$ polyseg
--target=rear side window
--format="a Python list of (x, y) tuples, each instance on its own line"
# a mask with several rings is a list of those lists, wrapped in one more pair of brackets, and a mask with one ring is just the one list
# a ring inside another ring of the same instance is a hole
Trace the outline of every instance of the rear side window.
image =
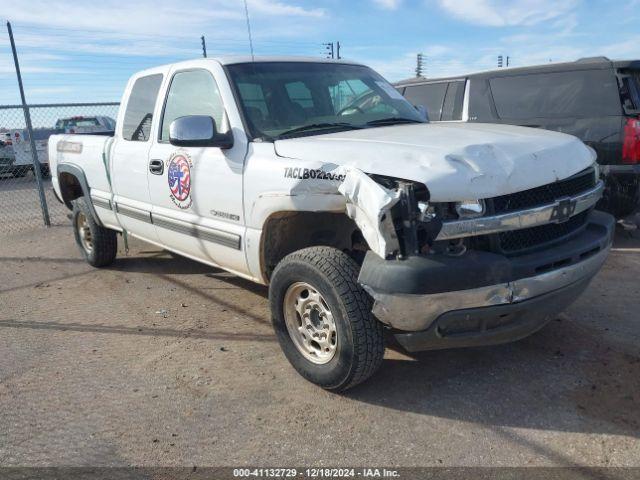
[(84, 127), (88, 127), (99, 126), (99, 121), (95, 118), (91, 118), (89, 119), (85, 119), (72, 122), (69, 123), (69, 126)]
[(148, 141), (150, 134), (154, 108), (157, 97), (162, 81), (162, 74), (155, 74), (139, 78), (135, 81), (128, 100), (123, 123), (123, 139), (131, 141)]
[(461, 120), (462, 116), (462, 112), (465, 82), (462, 81), (449, 82), (445, 97), (442, 112), (441, 120), (446, 121)]
[(97, 118), (93, 117), (85, 117), (81, 118), (71, 118), (58, 120), (56, 124), (55, 128), (60, 129), (72, 127), (85, 127), (98, 126), (99, 124)]
[(621, 109), (617, 81), (611, 70), (584, 70), (580, 71), (545, 73), (493, 78), (489, 80), (498, 116), (503, 119), (519, 120), (533, 118), (592, 117), (596, 116), (619, 115)]
[(288, 83), (285, 86), (289, 99), (293, 102), (299, 105), (304, 108), (313, 108), (314, 104), (311, 92), (305, 83), (301, 82), (294, 82)]
[(414, 105), (421, 105), (426, 107), (430, 120), (435, 121), (439, 121), (441, 118), (444, 100), (448, 84), (445, 82), (441, 83), (437, 83), (424, 85), (408, 86), (407, 87), (404, 93), (405, 98)]
[(634, 113), (640, 110), (640, 71), (634, 71), (619, 72), (622, 82), (620, 91), (624, 108), (628, 112), (632, 112)]

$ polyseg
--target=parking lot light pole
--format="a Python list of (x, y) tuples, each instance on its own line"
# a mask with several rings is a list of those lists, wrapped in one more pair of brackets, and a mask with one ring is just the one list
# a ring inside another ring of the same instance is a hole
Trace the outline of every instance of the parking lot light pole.
[(7, 22), (7, 27), (18, 81), (25, 121), (29, 136), (33, 167), (41, 206), (44, 224), (48, 227), (51, 225), (43, 184), (41, 168), (38, 160), (32, 125), (29, 108), (26, 101), (15, 43), (10, 22)]

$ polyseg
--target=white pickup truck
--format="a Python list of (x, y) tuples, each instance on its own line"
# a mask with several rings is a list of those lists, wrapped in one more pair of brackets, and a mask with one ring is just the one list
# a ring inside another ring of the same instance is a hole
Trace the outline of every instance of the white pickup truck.
[(142, 71), (131, 78), (124, 94), (114, 136), (54, 135), (48, 143), (55, 195), (71, 209), (76, 240), (88, 262), (97, 268), (109, 265), (116, 258), (117, 232), (124, 232), (166, 249), (268, 286), (274, 330), (286, 357), (303, 377), (329, 390), (344, 390), (370, 377), (383, 361), (385, 330), (409, 351), (495, 344), (519, 339), (536, 331), (579, 296), (603, 264), (612, 242), (614, 218), (592, 209), (603, 191), (593, 151), (575, 138), (554, 132), (503, 125), (430, 123), (377, 73), (360, 64), (297, 58), (232, 58), (194, 60)]

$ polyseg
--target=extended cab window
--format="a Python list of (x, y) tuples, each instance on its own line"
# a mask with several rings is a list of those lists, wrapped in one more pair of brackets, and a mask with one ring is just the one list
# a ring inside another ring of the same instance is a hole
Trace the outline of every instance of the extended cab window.
[(162, 74), (155, 74), (139, 78), (135, 81), (128, 99), (127, 105), (124, 118), (122, 135), (125, 140), (134, 141), (147, 141), (150, 135), (153, 113), (157, 97), (162, 81)]
[(221, 97), (216, 83), (210, 72), (203, 70), (192, 70), (176, 73), (173, 78), (168, 92), (163, 114), (160, 141), (168, 141), (170, 124), (178, 117), (193, 115), (205, 115), (213, 118), (219, 131), (224, 131), (227, 127), (223, 126), (224, 116), (224, 109)]
[(611, 70), (584, 70), (498, 77), (489, 80), (491, 90), (499, 118), (512, 119), (586, 117), (613, 115), (619, 115), (621, 109), (617, 81)]

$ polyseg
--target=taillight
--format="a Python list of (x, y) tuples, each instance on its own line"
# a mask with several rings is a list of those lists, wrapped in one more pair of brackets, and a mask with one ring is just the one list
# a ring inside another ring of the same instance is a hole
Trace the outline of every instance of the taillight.
[(640, 119), (633, 118), (629, 118), (626, 123), (624, 130), (622, 161), (625, 164), (636, 164), (640, 163)]

